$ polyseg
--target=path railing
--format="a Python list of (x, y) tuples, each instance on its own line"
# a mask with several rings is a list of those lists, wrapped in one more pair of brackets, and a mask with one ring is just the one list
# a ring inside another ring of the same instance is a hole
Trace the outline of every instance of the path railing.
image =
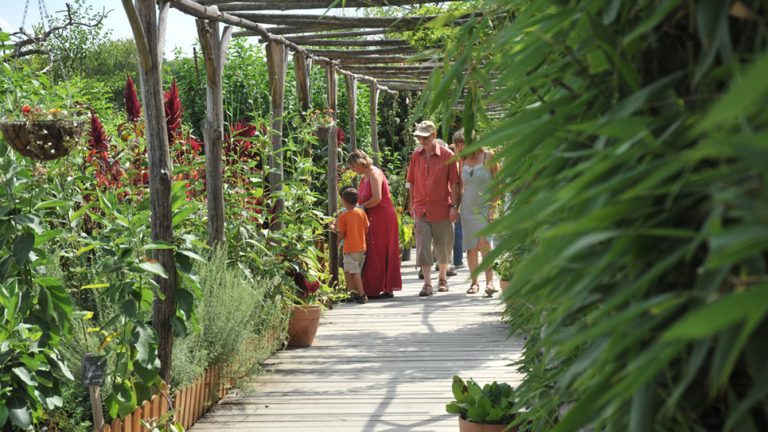
[[(221, 382), (221, 367), (213, 366), (205, 370), (200, 377), (191, 384), (175, 392), (173, 400), (174, 412), (174, 420), (179, 423), (186, 429), (192, 426), (199, 419), (215, 404), (227, 394), (227, 386)], [(155, 394), (149, 401), (145, 401), (130, 414), (123, 419), (114, 419), (110, 424), (106, 424), (101, 428), (101, 432), (149, 432), (148, 428), (142, 426), (142, 420), (147, 422), (160, 417), (170, 411), (167, 399), (163, 394)]]

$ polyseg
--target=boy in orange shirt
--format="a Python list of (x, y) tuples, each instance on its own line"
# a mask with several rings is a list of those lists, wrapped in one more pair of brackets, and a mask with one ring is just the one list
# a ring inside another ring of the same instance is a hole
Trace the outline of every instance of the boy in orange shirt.
[(343, 207), (347, 210), (338, 216), (336, 224), (339, 244), (343, 241), (343, 266), (347, 288), (351, 291), (357, 293), (356, 301), (361, 304), (367, 303), (368, 299), (364, 292), (362, 282), (361, 273), (365, 259), (366, 245), (366, 236), (369, 226), (369, 222), (365, 211), (357, 207), (358, 194), (355, 188), (350, 187), (344, 189), (341, 194)]

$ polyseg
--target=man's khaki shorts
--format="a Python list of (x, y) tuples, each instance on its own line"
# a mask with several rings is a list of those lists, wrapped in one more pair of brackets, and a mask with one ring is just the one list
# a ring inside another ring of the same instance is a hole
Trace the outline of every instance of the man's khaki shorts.
[(347, 273), (358, 274), (362, 272), (363, 267), (365, 260), (365, 252), (356, 252), (352, 253), (343, 253), (343, 270)]
[(436, 222), (430, 222), (422, 218), (418, 218), (415, 222), (415, 226), (417, 253), (417, 266), (421, 266), (432, 265), (434, 259), (441, 264), (448, 264), (453, 250), (454, 234), (453, 223), (448, 219), (443, 220)]

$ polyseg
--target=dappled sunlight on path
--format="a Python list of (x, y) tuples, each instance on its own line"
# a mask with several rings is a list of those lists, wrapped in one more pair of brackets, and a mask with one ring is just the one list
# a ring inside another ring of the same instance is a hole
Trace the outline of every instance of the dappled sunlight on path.
[(240, 395), (227, 397), (197, 424), (192, 431), (413, 431), (457, 431), (457, 418), (445, 413), (445, 404), (451, 400), (451, 379), (454, 374), (477, 380), (481, 384), (496, 380), (516, 385), (522, 378), (510, 364), (519, 358), (523, 340), (508, 337), (506, 327), (500, 320), (502, 306), (499, 299), (465, 294), (469, 272), (465, 269), (449, 279), (452, 291), (428, 297), (417, 297), (422, 284), (412, 263), (403, 263), (403, 289), (392, 299), (372, 300), (366, 305), (345, 304), (325, 313), (313, 347), (287, 350), (274, 354), (264, 366), (271, 372), (260, 377)]

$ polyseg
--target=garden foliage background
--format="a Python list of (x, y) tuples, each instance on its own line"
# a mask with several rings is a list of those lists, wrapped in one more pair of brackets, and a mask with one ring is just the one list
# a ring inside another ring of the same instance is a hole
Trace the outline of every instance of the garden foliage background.
[[(227, 135), (225, 152), (226, 250), (211, 251), (205, 243), (205, 185), (202, 135), (199, 130), (205, 110), (205, 81), (199, 59), (178, 56), (164, 63), (167, 126), (174, 168), (173, 208), (175, 244), (159, 244), (150, 242), (146, 146), (141, 106), (133, 81), (138, 67), (133, 40), (117, 40), (99, 26), (92, 28), (71, 27), (44, 45), (58, 60), (49, 69), (46, 55), (13, 60), (5, 56), (0, 64), (1, 117), (7, 120), (48, 116), (48, 109), (63, 110), (55, 115), (81, 118), (86, 122), (83, 144), (61, 159), (41, 164), (18, 155), (0, 138), (0, 392), (0, 430), (44, 426), (70, 431), (91, 430), (87, 390), (79, 384), (80, 360), (86, 352), (98, 352), (107, 360), (107, 379), (101, 390), (108, 417), (124, 416), (160, 385), (155, 333), (150, 324), (156, 277), (164, 273), (151, 257), (153, 249), (174, 249), (180, 276), (171, 387), (190, 383), (210, 364), (221, 364), (232, 382), (257, 371), (261, 361), (284, 343), (289, 304), (304, 301), (289, 275), (296, 271), (322, 284), (319, 300), (329, 303), (344, 296), (329, 288), (322, 258), (326, 219), (325, 149), (317, 141), (311, 122), (301, 122), (294, 86), (287, 85), (284, 157), (287, 177), (282, 194), (287, 211), (276, 216), (267, 180), (269, 98), (266, 62), (262, 47), (237, 39), (230, 45), (224, 74)], [(389, 145), (384, 157), (397, 185), (404, 143), (392, 145), (405, 131), (404, 124), (382, 129), (382, 140)], [(358, 144), (370, 149), (367, 88), (358, 90)], [(325, 75), (320, 68), (312, 68), (313, 116), (325, 110)], [(71, 11), (76, 21), (91, 22), (96, 14), (85, 0), (76, 0)], [(342, 130), (348, 124), (345, 87), (341, 82), (337, 122)], [(394, 119), (397, 107), (395, 99), (382, 100), (382, 117)], [(13, 49), (7, 33), (0, 33), (0, 55)], [(274, 222), (281, 222), (285, 229), (273, 231)], [(293, 83), (293, 70), (289, 67), (288, 83)]]
[[(768, 178), (768, 113), (768, 53), (766, 49), (766, 3), (759, 1), (530, 1), (480, 1), (485, 14), (457, 31), (442, 71), (432, 77), (431, 93), (422, 98), (429, 108), (450, 115), (449, 108), (463, 93), (465, 101), (464, 127), (481, 130), (480, 144), (497, 149), (502, 168), (495, 191), (506, 196), (509, 208), (491, 229), (502, 237), (494, 255), (515, 263), (505, 315), (513, 331), (529, 337), (520, 366), (527, 376), (515, 392), (519, 406), (527, 409), (515, 421), (525, 429), (563, 431), (581, 430), (758, 431), (768, 429), (768, 353), (765, 342), (768, 332)], [(483, 116), (488, 104), (502, 105), (505, 115), (496, 121)]]
[[(520, 366), (526, 377), (515, 393), (522, 412), (515, 420), (523, 429), (569, 431), (590, 427), (596, 430), (757, 431), (768, 429), (768, 334), (767, 219), (768, 115), (763, 108), (768, 100), (767, 5), (759, 0), (690, 2), (675, 0), (505, 1), (462, 2), (463, 6), (490, 11), (457, 29), (419, 32), (411, 41), (422, 50), (439, 46), (446, 59), (413, 113), (414, 95), (382, 96), (380, 139), (386, 149), (384, 166), (397, 189), (411, 120), (431, 116), (442, 121), (443, 137), (455, 130), (453, 104), (464, 97), (463, 127), (481, 132), (478, 144), (494, 148), (503, 167), (494, 187), (507, 201), (506, 210), (491, 228), (501, 240), (494, 254), (513, 271), (505, 316), (512, 332), (529, 336)], [(174, 248), (182, 277), (173, 384), (182, 384), (211, 362), (229, 360), (234, 371), (248, 372), (282, 340), (287, 299), (294, 295), (283, 264), (300, 265), (312, 278), (324, 278), (312, 240), (322, 237), (323, 149), (299, 119), (292, 87), (287, 85), (286, 159), (290, 170), (284, 232), (271, 232), (271, 197), (265, 185), (267, 144), (262, 128), (268, 113), (266, 67), (260, 48), (235, 41), (230, 48), (225, 74), (225, 110), (229, 127), (226, 170), (229, 249), (209, 257), (205, 245), (199, 131), (205, 100), (193, 59), (170, 59), (164, 68), (169, 90), (175, 78), (179, 99), (169, 98), (175, 176), (175, 245), (149, 242), (142, 126), (123, 99), (127, 71), (132, 77), (136, 61), (97, 62), (105, 52), (131, 52), (133, 43), (98, 34), (62, 40), (60, 50), (79, 59), (40, 75), (44, 60), (2, 63), (3, 114), (14, 115), (23, 103), (91, 112), (88, 144), (65, 159), (41, 166), (15, 155), (0, 141), (0, 299), (4, 312), (0, 326), (0, 424), (56, 423), (66, 430), (88, 430), (84, 390), (69, 378), (84, 351), (100, 350), (110, 361), (106, 403), (112, 416), (126, 412), (158, 382), (153, 330), (148, 326), (154, 276), (160, 271), (147, 257), (153, 248)], [(313, 70), (313, 103), (324, 107), (324, 76)], [(359, 141), (367, 147), (367, 110), (358, 111)], [(346, 127), (344, 85), (340, 85), (338, 122)], [(501, 107), (501, 119), (485, 115), (490, 105)], [(361, 86), (359, 107), (366, 106), (366, 89)], [(78, 13), (89, 14), (83, 0), (77, 0)], [(221, 328), (231, 315), (244, 318)], [(84, 48), (65, 50), (74, 39)], [(467, 9), (455, 8), (441, 22)], [(250, 299), (233, 304), (231, 297)]]

